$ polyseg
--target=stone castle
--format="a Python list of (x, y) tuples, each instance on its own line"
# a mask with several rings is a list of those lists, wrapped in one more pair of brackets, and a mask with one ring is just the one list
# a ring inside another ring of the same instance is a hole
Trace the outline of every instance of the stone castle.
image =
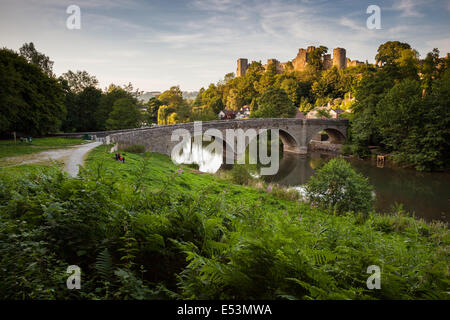
[[(301, 48), (299, 50), (296, 57), (292, 61), (280, 63), (277, 59), (268, 59), (267, 64), (263, 66), (267, 71), (267, 67), (271, 64), (275, 64), (275, 67), (278, 73), (284, 72), (288, 64), (292, 63), (293, 71), (304, 71), (308, 65), (309, 55), (315, 48), (314, 46), (309, 46), (307, 49)], [(340, 69), (352, 66), (356, 66), (365, 63), (355, 60), (351, 60), (346, 57), (346, 50), (343, 48), (333, 48), (333, 57), (331, 57), (331, 54), (327, 54), (323, 55), (322, 59), (323, 69), (326, 70), (331, 68), (335, 66)], [(248, 59), (244, 58), (237, 59), (237, 70), (236, 75), (239, 77), (245, 75), (248, 67), (249, 66)]]

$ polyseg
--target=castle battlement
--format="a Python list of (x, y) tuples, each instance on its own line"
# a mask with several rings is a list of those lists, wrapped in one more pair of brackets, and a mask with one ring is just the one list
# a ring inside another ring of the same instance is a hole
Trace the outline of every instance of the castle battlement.
[[(308, 65), (309, 57), (310, 53), (315, 50), (315, 46), (308, 46), (307, 49), (301, 48), (299, 49), (296, 57), (291, 61), (281, 63), (276, 59), (268, 59), (267, 64), (263, 66), (267, 71), (267, 67), (271, 64), (275, 64), (275, 68), (279, 74), (285, 71), (287, 66), (291, 63), (294, 71), (304, 71)], [(339, 69), (348, 67), (352, 66), (356, 66), (364, 63), (353, 59), (353, 61), (346, 57), (346, 49), (342, 48), (334, 48), (332, 57), (331, 54), (327, 54), (323, 55), (322, 60), (323, 69), (327, 70), (335, 66)], [(241, 58), (237, 60), (237, 70), (236, 75), (239, 77), (245, 75), (248, 67), (249, 66), (248, 59)]]

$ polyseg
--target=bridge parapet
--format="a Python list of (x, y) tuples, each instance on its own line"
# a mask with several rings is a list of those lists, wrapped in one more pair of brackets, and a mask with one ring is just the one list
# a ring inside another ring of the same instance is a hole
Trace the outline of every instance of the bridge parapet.
[[(226, 137), (226, 129), (241, 129), (245, 131), (248, 129), (262, 130), (267, 129), (279, 129), (280, 137), (283, 142), (285, 152), (289, 152), (303, 154), (307, 153), (307, 147), (313, 136), (324, 129), (334, 142), (340, 143), (345, 139), (348, 125), (348, 120), (344, 119), (307, 119), (285, 118), (260, 118), (258, 119), (224, 120), (201, 122), (201, 127), (202, 133), (209, 129), (213, 128), (222, 132), (223, 137)], [(107, 134), (111, 142), (118, 143), (120, 148), (136, 144), (144, 145), (147, 151), (157, 152), (170, 155), (173, 148), (178, 142), (171, 141), (172, 132), (177, 129), (184, 129), (189, 131), (193, 136), (194, 132), (194, 122), (171, 125), (166, 125), (128, 130), (124, 130)]]

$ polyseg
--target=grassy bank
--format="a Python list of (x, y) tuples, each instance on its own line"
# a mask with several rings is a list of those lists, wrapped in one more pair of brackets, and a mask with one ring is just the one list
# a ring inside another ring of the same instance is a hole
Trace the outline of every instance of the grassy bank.
[[(159, 154), (141, 155), (127, 153), (125, 163), (116, 162), (103, 146), (88, 155), (85, 168), (77, 179), (68, 178), (56, 169), (40, 172), (0, 175), (0, 265), (6, 276), (0, 284), (1, 298), (82, 299), (421, 299), (448, 298), (449, 280), (448, 258), (449, 242), (448, 230), (440, 223), (429, 224), (403, 215), (383, 216), (373, 213), (366, 217), (356, 214), (335, 215), (302, 202), (289, 200), (279, 191), (268, 190), (265, 185), (250, 187), (233, 184), (226, 178), (197, 172), (191, 169), (174, 165), (168, 157)], [(82, 289), (66, 290), (67, 265), (79, 265), (82, 270)], [(369, 276), (367, 269), (371, 264), (381, 267), (381, 289), (368, 290), (366, 283)]]
[(21, 142), (18, 138), (15, 144), (13, 140), (0, 140), (0, 158), (10, 157), (23, 155), (30, 154), (52, 149), (57, 149), (71, 146), (84, 143), (87, 141), (80, 138), (67, 138), (49, 137), (47, 138), (37, 138), (33, 139), (32, 143), (26, 142)]

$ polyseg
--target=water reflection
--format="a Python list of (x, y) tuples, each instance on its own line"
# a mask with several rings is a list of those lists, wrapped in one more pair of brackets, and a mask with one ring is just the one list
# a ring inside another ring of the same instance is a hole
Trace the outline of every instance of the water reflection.
[[(414, 213), (416, 217), (421, 217), (428, 221), (435, 220), (441, 220), (449, 223), (450, 203), (450, 174), (446, 173), (425, 173), (407, 169), (385, 167), (379, 169), (374, 162), (351, 159), (346, 159), (351, 163), (353, 168), (364, 175), (374, 187), (376, 195), (376, 207), (379, 212), (389, 212), (394, 203), (401, 203), (407, 212)], [(281, 162), (280, 170), (278, 174), (270, 177), (263, 177), (266, 181), (275, 182), (287, 186), (299, 186), (304, 185), (313, 174), (315, 170), (328, 161), (337, 155), (321, 153), (312, 153), (305, 156), (285, 155), (286, 160)]]
[(210, 150), (201, 144), (193, 143), (184, 144), (181, 152), (173, 156), (173, 160), (178, 163), (191, 164), (197, 164), (199, 167), (199, 171), (204, 172), (213, 173), (217, 172), (220, 168), (222, 164), (222, 160), (223, 154), (221, 153), (215, 152), (215, 150)]
[[(374, 162), (351, 159), (347, 159), (352, 165), (355, 170), (366, 176), (374, 187), (376, 195), (376, 206), (379, 212), (389, 212), (394, 203), (401, 203), (407, 211), (427, 220), (440, 220), (450, 222), (450, 173), (423, 173), (412, 170), (386, 167), (378, 168)], [(305, 156), (284, 153), (278, 173), (272, 176), (261, 176), (265, 181), (291, 187), (299, 187), (305, 184), (318, 168), (337, 155), (320, 152), (312, 152)], [(222, 164), (222, 155), (212, 153), (204, 148), (197, 148), (193, 143), (193, 152), (185, 159), (184, 163), (198, 163), (200, 171), (213, 173), (221, 168), (225, 170), (231, 168)], [(189, 154), (187, 149), (182, 154)]]

